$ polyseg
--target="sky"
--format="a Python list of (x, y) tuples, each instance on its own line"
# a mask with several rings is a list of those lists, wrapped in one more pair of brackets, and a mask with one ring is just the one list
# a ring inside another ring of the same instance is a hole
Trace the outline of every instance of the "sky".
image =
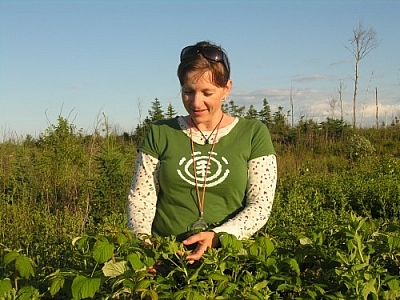
[[(301, 118), (322, 122), (328, 117), (340, 118), (342, 110), (345, 120), (352, 124), (352, 100), (354, 88), (354, 60), (350, 40), (354, 30), (361, 22), (366, 29), (374, 29), (379, 45), (360, 61), (356, 122), (358, 126), (371, 126), (375, 125), (376, 95), (378, 100), (379, 122), (389, 123), (400, 115), (400, 0), (335, 0), (227, 1), (211, 0), (195, 1), (83, 0), (79, 1), (37, 0), (0, 0), (0, 139), (29, 135), (37, 138), (61, 116), (89, 135), (102, 127), (105, 121), (119, 133), (133, 132), (138, 123), (146, 117), (153, 101), (157, 98), (165, 111), (170, 103), (179, 115), (186, 115), (180, 96), (180, 87), (176, 74), (181, 48), (206, 39), (222, 46), (227, 52), (231, 63), (233, 87), (228, 100), (247, 109), (252, 105), (257, 109), (262, 108), (263, 99), (267, 99), (273, 113), (283, 106), (283, 112), (291, 111), (291, 97), (295, 124)], [(341, 111), (338, 103), (340, 83), (343, 87)]]

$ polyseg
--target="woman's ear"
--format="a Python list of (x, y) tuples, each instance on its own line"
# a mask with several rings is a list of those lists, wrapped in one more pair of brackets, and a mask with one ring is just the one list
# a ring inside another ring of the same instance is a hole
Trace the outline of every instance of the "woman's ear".
[(223, 99), (226, 99), (228, 96), (231, 90), (232, 86), (232, 81), (233, 80), (229, 79), (224, 89)]

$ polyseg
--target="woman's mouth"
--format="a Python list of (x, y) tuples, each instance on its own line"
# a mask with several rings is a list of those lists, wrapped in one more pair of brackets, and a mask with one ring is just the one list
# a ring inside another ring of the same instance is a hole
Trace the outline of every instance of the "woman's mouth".
[(200, 110), (198, 110), (192, 109), (192, 113), (197, 116), (200, 115), (201, 115), (207, 112), (207, 111), (206, 109)]

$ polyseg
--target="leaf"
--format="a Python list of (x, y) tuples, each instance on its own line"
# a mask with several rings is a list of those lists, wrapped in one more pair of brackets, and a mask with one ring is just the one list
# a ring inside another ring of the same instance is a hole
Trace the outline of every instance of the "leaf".
[(121, 275), (125, 273), (128, 269), (127, 261), (123, 261), (115, 262), (115, 264), (112, 260), (105, 263), (102, 269), (103, 273), (106, 277), (110, 277), (113, 278)]
[(135, 291), (140, 291), (145, 290), (150, 286), (151, 282), (151, 281), (147, 279), (144, 279), (136, 283), (135, 287)]
[(8, 278), (7, 278), (3, 280), (0, 280), (0, 297), (4, 297), (8, 292), (12, 290), (11, 280)]
[(112, 258), (112, 257), (114, 250), (114, 246), (107, 241), (109, 240), (100, 240), (102, 241), (97, 241), (94, 247), (93, 252), (93, 257), (96, 261), (98, 263), (104, 263)]
[(400, 250), (400, 238), (395, 236), (389, 236), (388, 239), (388, 243), (390, 252), (395, 251), (398, 247)]
[(368, 267), (369, 265), (369, 264), (367, 261), (366, 263), (358, 264), (355, 265), (351, 267), (351, 270), (354, 271), (359, 271), (363, 269)]
[(339, 252), (336, 253), (336, 254), (338, 258), (337, 261), (340, 262), (343, 266), (343, 264), (345, 265), (349, 265), (349, 261), (345, 255)]
[(388, 286), (390, 290), (395, 290), (393, 291), (400, 290), (400, 281), (396, 279), (390, 279), (387, 283)]
[(75, 246), (75, 244), (82, 238), (80, 237), (75, 237), (72, 241), (72, 245)]
[(17, 292), (17, 299), (20, 300), (34, 300), (39, 299), (39, 291), (35, 288), (32, 286), (26, 286), (22, 288)]
[(118, 232), (117, 239), (120, 246), (121, 244), (121, 246), (126, 244), (128, 240), (128, 239), (125, 234), (124, 234), (120, 232)]
[(135, 271), (138, 270), (142, 269), (145, 265), (141, 260), (139, 255), (136, 253), (130, 253), (127, 257), (128, 262), (130, 263), (132, 267)]
[(292, 288), (292, 286), (288, 284), (284, 283), (282, 284), (281, 284), (277, 287), (276, 291), (290, 291)]
[(27, 279), (31, 276), (34, 276), (34, 272), (32, 264), (30, 259), (27, 257), (23, 255), (18, 255), (20, 256), (16, 259), (15, 266), (16, 270), (18, 271), (21, 276), (22, 277)]
[(212, 274), (208, 274), (208, 278), (212, 280), (219, 281), (227, 281), (229, 280), (229, 276), (219, 273), (210, 273)]
[[(254, 297), (251, 298), (253, 299), (257, 299), (264, 300), (265, 298), (265, 296), (256, 290), (254, 290), (253, 289), (252, 294)], [(257, 298), (254, 298), (255, 297)]]
[(143, 261), (143, 263), (146, 265), (144, 266), (150, 267), (148, 266), (153, 266), (156, 262), (155, 258), (153, 257), (146, 256)]
[(267, 288), (268, 282), (267, 280), (262, 280), (264, 281), (259, 282), (253, 286), (253, 289), (257, 291), (261, 289), (264, 289), (266, 286)]
[(378, 295), (375, 287), (376, 279), (369, 280), (362, 290), (362, 294), (364, 298), (364, 299), (368, 299), (368, 295), (371, 294), (373, 294)]
[[(223, 291), (227, 291), (225, 290), (229, 287), (230, 283), (227, 281), (220, 281), (215, 289), (215, 294), (218, 295), (222, 294)], [(222, 298), (220, 299), (224, 299), (226, 298)], [(215, 298), (218, 299), (218, 298), (219, 297)]]
[(244, 247), (243, 246), (242, 242), (237, 239), (234, 235), (228, 234), (222, 234), (224, 235), (220, 236), (220, 240), (222, 248), (227, 248), (233, 250), (239, 250)]
[(301, 237), (299, 241), (301, 245), (312, 245), (313, 243), (311, 239), (307, 237), (303, 237), (302, 239)]
[(82, 250), (84, 248), (88, 241), (90, 237), (88, 236), (84, 236), (82, 237), (77, 237), (72, 240), (72, 245), (77, 247), (78, 250)]
[(292, 258), (293, 259), (285, 259), (284, 262), (286, 262), (296, 274), (298, 276), (300, 276), (300, 268), (296, 260)]
[(180, 243), (176, 241), (172, 240), (174, 241), (169, 241), (168, 244), (169, 254), (174, 254), (178, 252), (179, 252), (180, 248), (179, 250)]
[(96, 292), (99, 290), (100, 286), (101, 279), (99, 278), (88, 278), (84, 276), (80, 275), (74, 279), (71, 287), (72, 291), (73, 299), (78, 300), (86, 298), (93, 298)]
[(15, 251), (11, 251), (13, 252), (10, 252), (5, 255), (3, 260), (5, 265), (6, 266), (18, 258), (21, 255), (17, 252)]
[(65, 279), (62, 277), (56, 277), (52, 282), (50, 286), (50, 293), (53, 298), (54, 296), (54, 295), (58, 293), (60, 289), (64, 286)]
[(259, 237), (257, 240), (257, 244), (261, 246), (266, 252), (266, 256), (270, 256), (274, 250), (275, 249), (274, 245), (270, 239), (266, 237)]
[(158, 300), (159, 298), (157, 292), (153, 290), (147, 290), (143, 291), (141, 295), (141, 299), (148, 299), (144, 297), (149, 296), (150, 296), (151, 300)]

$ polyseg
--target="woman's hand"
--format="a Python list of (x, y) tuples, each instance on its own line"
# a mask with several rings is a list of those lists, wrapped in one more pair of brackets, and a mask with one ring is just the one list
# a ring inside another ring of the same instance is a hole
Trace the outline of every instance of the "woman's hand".
[(211, 231), (207, 231), (205, 232), (201, 232), (193, 235), (183, 241), (184, 246), (189, 246), (197, 243), (197, 246), (186, 258), (190, 264), (194, 263), (194, 261), (201, 259), (202, 256), (207, 249), (208, 248), (216, 247), (219, 243), (218, 237), (217, 236), (215, 232)]

